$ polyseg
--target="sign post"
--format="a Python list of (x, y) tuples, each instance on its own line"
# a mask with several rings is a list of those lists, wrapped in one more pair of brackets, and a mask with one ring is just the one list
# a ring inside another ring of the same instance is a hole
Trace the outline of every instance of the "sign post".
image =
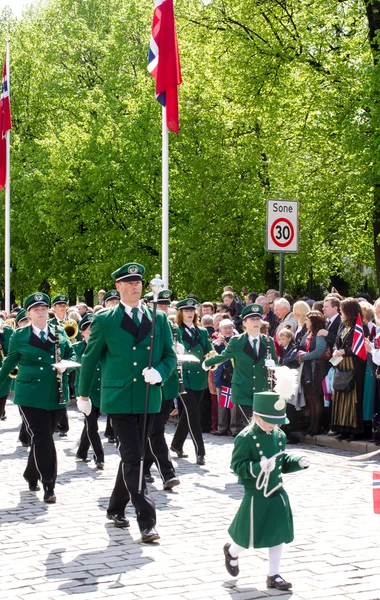
[(298, 201), (292, 201), (268, 199), (267, 204), (266, 252), (279, 252), (280, 256), (280, 275), (279, 290), (281, 297), (283, 294), (284, 268), (284, 259), (285, 253), (298, 253)]

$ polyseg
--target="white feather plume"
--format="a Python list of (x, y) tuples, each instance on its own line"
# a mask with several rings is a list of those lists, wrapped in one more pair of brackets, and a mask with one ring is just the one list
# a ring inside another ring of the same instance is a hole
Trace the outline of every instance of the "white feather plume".
[(285, 400), (286, 401), (292, 397), (295, 393), (297, 389), (298, 383), (298, 370), (289, 368), (285, 366), (281, 366), (279, 367), (275, 367), (274, 371), (276, 379), (276, 383), (274, 387), (274, 391), (279, 394), (281, 400)]

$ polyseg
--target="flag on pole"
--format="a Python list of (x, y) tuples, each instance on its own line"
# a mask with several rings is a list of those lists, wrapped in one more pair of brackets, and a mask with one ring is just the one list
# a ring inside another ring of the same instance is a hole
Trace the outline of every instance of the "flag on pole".
[(352, 352), (356, 355), (366, 361), (367, 356), (364, 341), (364, 335), (362, 321), (360, 315), (358, 315), (356, 321), (354, 335), (352, 345)]
[(8, 78), (6, 67), (6, 60), (4, 63), (2, 81), (1, 104), (1, 128), (0, 151), (0, 189), (4, 188), (6, 184), (6, 132), (12, 128), (9, 91)]
[(231, 409), (233, 406), (232, 399), (231, 388), (222, 385), (221, 390), (219, 404), (220, 406)]
[(182, 81), (174, 15), (173, 0), (155, 0), (155, 4), (152, 27), (152, 32), (148, 57), (148, 71), (153, 76), (156, 81), (156, 98), (162, 106), (166, 106), (166, 120), (168, 129), (178, 134), (179, 128), (178, 95), (178, 87)]

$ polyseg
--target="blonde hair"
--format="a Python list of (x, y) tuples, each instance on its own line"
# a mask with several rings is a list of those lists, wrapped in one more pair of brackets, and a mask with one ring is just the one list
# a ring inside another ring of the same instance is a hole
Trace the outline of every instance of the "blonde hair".
[(294, 316), (297, 320), (300, 325), (304, 325), (306, 318), (307, 313), (311, 310), (309, 306), (306, 302), (301, 300), (302, 301), (297, 301), (293, 306), (293, 312)]
[(278, 337), (285, 337), (290, 340), (292, 340), (293, 339), (293, 335), (291, 330), (287, 328), (284, 328), (278, 333)]

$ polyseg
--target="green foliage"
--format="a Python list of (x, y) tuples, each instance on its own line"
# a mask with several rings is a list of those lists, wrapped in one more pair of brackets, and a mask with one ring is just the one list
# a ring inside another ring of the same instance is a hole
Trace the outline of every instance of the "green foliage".
[[(369, 44), (365, 5), (360, 1), (316, 0), (212, 0), (208, 4), (198, 0), (176, 0), (175, 7), (184, 84), (179, 89), (181, 129), (179, 136), (170, 135), (170, 287), (179, 297), (191, 291), (204, 299), (217, 297), (223, 285), (231, 284), (238, 292), (242, 285), (260, 292), (265, 288), (265, 227), (267, 198), (295, 199), (300, 202), (300, 253), (286, 256), (286, 290), (292, 292), (306, 286), (312, 269), (314, 282), (327, 286), (330, 275), (343, 275), (359, 286), (361, 280), (353, 277), (359, 264), (374, 268), (372, 226), (374, 169), (377, 177), (379, 144), (374, 148), (374, 97), (379, 96)], [(161, 118), (159, 105), (154, 99), (154, 82), (145, 69), (154, 2), (118, 0), (50, 0), (26, 11), (18, 22), (3, 12), (1, 31), (9, 29), (11, 41), (12, 149), (12, 287), (19, 297), (37, 289), (45, 280), (57, 293), (75, 285), (80, 292), (91, 287), (110, 287), (110, 273), (122, 263), (137, 259), (146, 266), (148, 277), (161, 269)]]

